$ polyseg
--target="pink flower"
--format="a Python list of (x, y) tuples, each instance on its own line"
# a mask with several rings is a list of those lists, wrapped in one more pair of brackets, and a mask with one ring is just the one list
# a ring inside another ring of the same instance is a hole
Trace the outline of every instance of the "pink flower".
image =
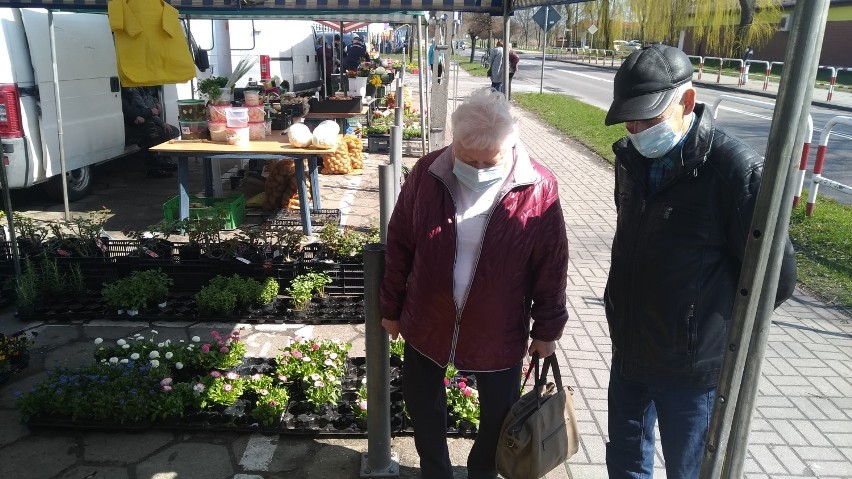
[(464, 395), (469, 397), (470, 396), (472, 395), (472, 390), (470, 389), (464, 389), (463, 392)]
[(226, 354), (230, 350), (227, 347), (223, 346), (220, 349), (220, 353)]
[(450, 382), (449, 379), (445, 378), (444, 379), (444, 384), (445, 386), (449, 386)]
[(250, 377), (252, 381), (257, 381), (261, 379), (261, 375), (257, 373), (250, 376)]
[(161, 386), (168, 386), (172, 384), (173, 383), (173, 379), (169, 377), (168, 377), (161, 380), (160, 383)]
[(359, 408), (362, 410), (367, 410), (367, 401), (360, 401), (358, 404)]
[(209, 353), (211, 347), (209, 343), (205, 343), (206, 344), (202, 345), (201, 350), (204, 354)]
[(220, 333), (218, 331), (214, 330), (211, 332), (211, 336), (212, 336), (217, 339), (221, 337)]
[(269, 403), (270, 406), (273, 407), (277, 407), (278, 404), (277, 401), (273, 400), (270, 400)]
[(162, 389), (165, 392), (169, 392), (173, 390), (172, 386), (168, 385), (164, 385), (163, 384)]
[(260, 396), (265, 396), (269, 394), (268, 390), (264, 389), (262, 389), (258, 392), (262, 395)]
[(288, 381), (287, 380), (287, 377), (284, 375), (279, 375), (278, 377), (279, 381), (284, 382)]
[(230, 380), (234, 380), (239, 378), (239, 376), (237, 373), (233, 372), (229, 372), (226, 374), (226, 378)]
[(219, 371), (215, 370), (214, 370), (210, 372), (210, 376), (214, 378), (218, 378), (221, 377), (221, 373)]
[(238, 331), (234, 331), (233, 333), (232, 331), (231, 337), (234, 341), (238, 341), (240, 338), (240, 332)]
[(458, 388), (464, 390), (467, 386), (468, 385), (464, 382), (459, 382), (458, 384)]
[(313, 343), (312, 346), (312, 350), (316, 350), (320, 349), (320, 347), (317, 343)]
[(292, 355), (297, 358), (302, 358), (302, 356), (303, 356), (301, 352), (297, 350), (296, 350), (292, 352)]
[(233, 388), (234, 387), (230, 384), (225, 384), (223, 387), (224, 390), (228, 392), (230, 392)]
[(285, 357), (291, 357), (291, 353), (288, 351), (284, 351), (282, 355)]

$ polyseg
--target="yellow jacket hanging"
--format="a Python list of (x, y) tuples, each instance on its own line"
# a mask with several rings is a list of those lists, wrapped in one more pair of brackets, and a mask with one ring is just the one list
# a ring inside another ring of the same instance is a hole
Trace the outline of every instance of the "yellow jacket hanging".
[(108, 5), (109, 22), (114, 36), (119, 76), (123, 86), (152, 86), (173, 83), (183, 83), (195, 77), (196, 71), (191, 54), (178, 17), (178, 11), (163, 0), (111, 0)]

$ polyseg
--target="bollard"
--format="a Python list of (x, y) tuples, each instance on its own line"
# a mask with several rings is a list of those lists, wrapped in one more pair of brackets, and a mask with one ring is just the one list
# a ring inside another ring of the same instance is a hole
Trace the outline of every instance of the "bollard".
[(702, 56), (699, 62), (698, 76), (697, 79), (700, 80), (702, 75), (704, 64), (704, 60)]
[(803, 149), (798, 172), (796, 190), (797, 192), (793, 199), (793, 207), (798, 206), (801, 200), (801, 194), (803, 187), (811, 144), (808, 142), (803, 145)]
[(360, 477), (399, 477), (398, 457), (391, 452), (390, 403), (390, 375), (388, 335), (381, 325), (381, 316), (379, 296), (384, 273), (385, 259), (385, 244), (368, 244), (363, 248), (365, 296), (364, 295), (368, 411), (367, 423), (368, 429), (368, 452), (362, 455)]
[(837, 70), (834, 68), (832, 68), (832, 75), (830, 80), (829, 89), (827, 97), (827, 101), (831, 101), (832, 100), (833, 92), (835, 87), (837, 76)]
[(395, 204), (396, 198), (394, 197), (393, 178), (393, 165), (389, 164), (381, 164), (379, 167), (379, 188), (380, 210), (380, 236), (382, 243), (387, 244), (387, 229)]
[(393, 167), (393, 192), (394, 204), (400, 193), (400, 188), (402, 156), (402, 127), (395, 125), (390, 127), (390, 153), (391, 163)]
[(724, 61), (724, 60), (720, 58), (718, 74), (717, 75), (717, 84), (720, 83), (721, 75), (723, 69)]
[(763, 91), (766, 91), (768, 88), (769, 80), (771, 73), (771, 63), (767, 63), (767, 66), (765, 71), (765, 75), (763, 87)]

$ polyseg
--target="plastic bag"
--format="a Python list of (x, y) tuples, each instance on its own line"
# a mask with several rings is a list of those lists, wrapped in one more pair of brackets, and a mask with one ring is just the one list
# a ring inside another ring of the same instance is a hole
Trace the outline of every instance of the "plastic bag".
[(313, 146), (326, 149), (331, 148), (335, 148), (337, 144), (337, 138), (340, 132), (340, 127), (335, 121), (327, 120), (322, 122), (314, 129), (313, 136)]
[(288, 133), (289, 141), (291, 145), (297, 148), (303, 148), (311, 145), (313, 138), (311, 131), (304, 123), (295, 123), (290, 126)]

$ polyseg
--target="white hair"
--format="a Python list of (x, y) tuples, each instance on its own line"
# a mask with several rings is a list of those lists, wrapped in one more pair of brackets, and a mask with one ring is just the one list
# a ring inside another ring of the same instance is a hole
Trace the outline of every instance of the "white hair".
[(483, 150), (514, 146), (518, 139), (517, 122), (511, 115), (509, 103), (503, 94), (490, 88), (484, 88), (475, 91), (459, 105), (451, 117), (453, 142), (460, 144), (464, 149)]

